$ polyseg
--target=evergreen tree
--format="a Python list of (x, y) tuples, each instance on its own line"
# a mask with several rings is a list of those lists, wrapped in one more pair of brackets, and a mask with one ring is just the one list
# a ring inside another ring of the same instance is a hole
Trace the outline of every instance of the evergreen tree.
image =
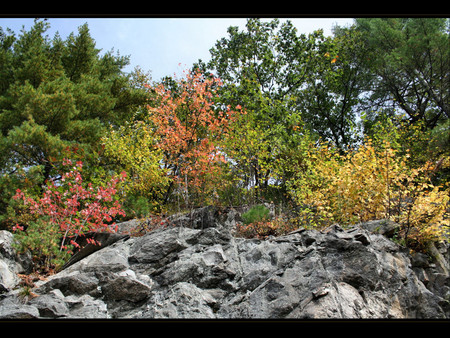
[(136, 84), (142, 79), (142, 71), (137, 69), (131, 74), (125, 74), (122, 70), (129, 62), (129, 58), (113, 54), (113, 49), (102, 56), (90, 34), (87, 24), (80, 26), (77, 34), (71, 33), (66, 40), (62, 40), (58, 33), (51, 39), (45, 34), (50, 24), (44, 20), (35, 20), (34, 26), (28, 31), (23, 29), (17, 38), (10, 30), (0, 30), (0, 171), (1, 175), (0, 190), (4, 187), (3, 202), (3, 210), (12, 193), (11, 189), (12, 182), (29, 182), (40, 188), (48, 178), (58, 177), (58, 173), (63, 157), (68, 155), (67, 150), (72, 151), (72, 156), (77, 156), (85, 162), (87, 169), (90, 162), (99, 164), (100, 140), (111, 126), (117, 126), (132, 118), (139, 107), (146, 102), (149, 93)]

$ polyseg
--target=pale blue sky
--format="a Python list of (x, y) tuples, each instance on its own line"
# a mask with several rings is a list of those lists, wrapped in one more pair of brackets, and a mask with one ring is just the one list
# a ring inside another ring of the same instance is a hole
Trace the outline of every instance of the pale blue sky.
[[(147, 71), (151, 71), (152, 79), (156, 81), (167, 75), (181, 74), (182, 70), (191, 67), (193, 63), (201, 59), (206, 62), (210, 59), (209, 49), (213, 47), (216, 41), (228, 35), (227, 30), (228, 26), (239, 26), (241, 30), (245, 28), (246, 18), (240, 18), (102, 18), (49, 18), (51, 28), (46, 32), (51, 39), (57, 30), (64, 40), (72, 32), (76, 33), (79, 26), (87, 22), (92, 36), (96, 42), (96, 47), (101, 48), (104, 52), (112, 49), (119, 51), (121, 55), (130, 55), (131, 64), (124, 71), (132, 71), (136, 65)], [(326, 35), (331, 35), (332, 26), (336, 24), (343, 26), (353, 24), (353, 18), (287, 18), (280, 21), (291, 20), (300, 33), (309, 33), (321, 27)], [(0, 18), (0, 25), (3, 29), (10, 28), (17, 34), (19, 34), (23, 24), (28, 31), (33, 24), (33, 18)]]

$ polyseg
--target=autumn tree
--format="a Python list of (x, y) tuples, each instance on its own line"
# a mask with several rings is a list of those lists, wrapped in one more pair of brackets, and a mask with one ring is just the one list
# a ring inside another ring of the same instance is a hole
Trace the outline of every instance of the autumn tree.
[(390, 219), (400, 224), (398, 236), (403, 244), (417, 250), (425, 250), (428, 242), (445, 239), (449, 232), (449, 220), (445, 216), (449, 203), (449, 186), (434, 184), (431, 179), (440, 164), (447, 168), (450, 164), (450, 158), (446, 157), (441, 163), (426, 162), (423, 166), (411, 168), (406, 164), (409, 156), (409, 150), (402, 156), (388, 140), (380, 139), (376, 140), (366, 139), (364, 144), (357, 149), (341, 153), (333, 146), (324, 143), (317, 147), (311, 147), (307, 154), (308, 161), (302, 166), (297, 166), (297, 172), (288, 183), (291, 195), (300, 207), (299, 217), (300, 223), (320, 227), (327, 226), (335, 222), (345, 226), (378, 219)]
[(221, 172), (221, 165), (226, 162), (225, 154), (220, 148), (220, 142), (229, 132), (228, 126), (240, 113), (240, 107), (220, 106), (215, 103), (217, 96), (217, 90), (222, 84), (220, 79), (205, 75), (199, 72), (186, 72), (185, 78), (173, 83), (171, 90), (162, 84), (149, 89), (156, 91), (157, 99), (148, 108), (148, 120), (154, 127), (155, 134), (158, 138), (157, 146), (164, 153), (163, 170), (167, 170), (171, 181), (164, 197), (167, 202), (174, 187), (178, 187), (178, 192), (183, 198), (183, 202), (188, 206), (194, 201), (193, 196), (205, 196), (213, 194)]

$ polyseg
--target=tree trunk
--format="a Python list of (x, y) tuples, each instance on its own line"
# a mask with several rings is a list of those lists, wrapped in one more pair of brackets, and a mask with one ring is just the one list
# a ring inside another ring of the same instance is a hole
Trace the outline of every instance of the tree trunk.
[(44, 166), (43, 179), (43, 185), (42, 183), (40, 187), (40, 191), (42, 194), (45, 190), (45, 187), (47, 183), (50, 178), (51, 168), (52, 170), (52, 165), (49, 160), (45, 159), (42, 161)]

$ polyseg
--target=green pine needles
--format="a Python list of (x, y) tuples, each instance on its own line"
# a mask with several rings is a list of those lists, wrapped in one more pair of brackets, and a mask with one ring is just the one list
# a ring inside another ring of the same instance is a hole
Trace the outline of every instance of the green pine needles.
[(270, 212), (268, 208), (263, 205), (254, 205), (250, 210), (245, 213), (244, 212), (241, 216), (244, 224), (246, 225), (257, 222), (265, 221), (270, 219), (270, 215), (269, 214)]

